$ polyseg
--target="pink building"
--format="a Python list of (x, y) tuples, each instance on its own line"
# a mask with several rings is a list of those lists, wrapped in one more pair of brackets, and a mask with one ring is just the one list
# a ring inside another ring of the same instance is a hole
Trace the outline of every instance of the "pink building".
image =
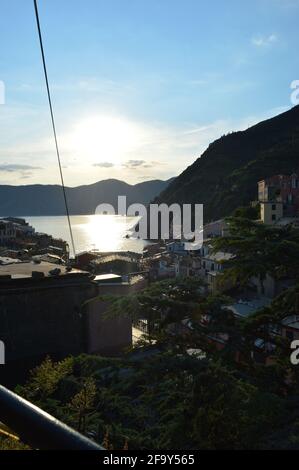
[(293, 217), (299, 215), (299, 179), (298, 174), (294, 173), (290, 175), (275, 175), (258, 182), (258, 199), (261, 204), (278, 203), (282, 205), (283, 217)]

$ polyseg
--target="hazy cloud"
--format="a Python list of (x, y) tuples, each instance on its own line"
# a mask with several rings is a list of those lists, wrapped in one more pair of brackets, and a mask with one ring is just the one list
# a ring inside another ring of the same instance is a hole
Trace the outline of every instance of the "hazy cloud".
[(277, 42), (278, 40), (277, 36), (275, 34), (271, 34), (268, 36), (261, 36), (263, 35), (254, 36), (251, 40), (252, 44), (257, 47), (267, 47)]
[(115, 165), (111, 162), (99, 162), (101, 163), (97, 163), (93, 164), (94, 167), (107, 168), (115, 167), (113, 166)]
[(141, 168), (152, 168), (156, 166), (161, 164), (161, 163), (156, 161), (138, 160), (130, 159), (132, 160), (128, 160), (121, 165), (124, 167), (124, 168), (133, 170)]
[[(125, 150), (115, 148), (115, 160), (106, 153), (111, 140), (107, 139), (107, 146), (101, 147), (101, 140), (95, 151), (95, 155), (86, 160), (86, 150), (83, 145), (81, 150), (70, 144), (68, 139), (70, 131), (60, 134), (60, 145), (65, 173), (66, 182), (70, 185), (80, 185), (84, 181), (90, 184), (98, 179), (97, 167), (115, 178), (133, 183), (145, 179), (153, 179), (153, 172), (156, 178), (166, 179), (181, 172), (198, 158), (211, 142), (228, 132), (243, 130), (256, 123), (285, 111), (288, 107), (274, 109), (238, 120), (233, 120), (226, 116), (222, 119), (213, 122), (199, 121), (187, 122), (183, 125), (171, 126), (161, 122), (152, 124), (146, 123), (138, 123), (125, 119), (124, 136), (130, 134), (127, 129), (131, 130), (132, 135), (137, 138), (128, 141), (124, 140)], [(3, 145), (0, 151), (0, 158), (3, 163), (0, 166), (0, 175), (2, 179), (2, 184), (20, 184), (21, 179), (25, 176), (24, 182), (49, 184), (59, 182), (59, 173), (53, 148), (53, 139), (47, 137), (25, 141)], [(99, 161), (101, 155), (108, 160)], [(39, 166), (42, 161), (43, 169)], [(18, 164), (8, 162), (19, 162)]]
[(144, 160), (136, 160), (130, 159), (132, 160), (126, 160), (128, 161), (124, 162), (122, 166), (129, 169), (135, 169), (141, 167), (145, 167), (143, 166), (147, 164), (148, 163)]
[(19, 175), (19, 179), (27, 179), (31, 177), (31, 173), (29, 172), (27, 173), (25, 173), (20, 176)]
[(0, 167), (0, 171), (3, 172), (24, 172), (34, 170), (38, 170), (42, 169), (41, 167), (28, 165), (22, 164), (1, 164)]

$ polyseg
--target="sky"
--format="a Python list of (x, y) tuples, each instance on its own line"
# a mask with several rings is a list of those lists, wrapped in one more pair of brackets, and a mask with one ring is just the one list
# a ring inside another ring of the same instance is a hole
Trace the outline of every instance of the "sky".
[[(133, 184), (152, 179), (167, 179), (177, 175), (200, 156), (210, 142), (228, 132), (245, 129), (255, 123), (291, 108), (291, 82), (299, 79), (298, 28), (299, 0), (108, 0), (39, 0), (39, 11), (65, 183), (69, 186), (87, 184), (109, 178), (117, 178)], [(0, 184), (56, 184), (60, 182), (32, 0), (1, 0), (0, 11), (0, 137)]]

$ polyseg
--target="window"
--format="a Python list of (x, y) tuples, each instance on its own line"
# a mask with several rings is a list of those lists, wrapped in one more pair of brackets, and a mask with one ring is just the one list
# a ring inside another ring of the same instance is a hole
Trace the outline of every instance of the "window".
[(276, 219), (276, 215), (274, 214), (272, 214), (272, 221), (275, 221)]
[(272, 204), (272, 209), (273, 211), (276, 210), (276, 204)]
[(292, 331), (288, 330), (286, 330), (286, 336), (289, 340), (293, 340), (294, 336)]
[(214, 271), (214, 263), (212, 263), (211, 266), (211, 271)]

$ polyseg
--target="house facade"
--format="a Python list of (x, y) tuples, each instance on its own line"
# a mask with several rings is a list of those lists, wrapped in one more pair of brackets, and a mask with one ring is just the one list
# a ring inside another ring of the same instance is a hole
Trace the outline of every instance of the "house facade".
[(4, 246), (11, 240), (15, 239), (16, 237), (16, 227), (14, 223), (6, 220), (0, 220), (0, 245)]
[(295, 217), (299, 215), (299, 178), (297, 172), (290, 175), (275, 175), (258, 182), (258, 198), (261, 208), (261, 220), (265, 223), (270, 225), (275, 223), (283, 217)]

